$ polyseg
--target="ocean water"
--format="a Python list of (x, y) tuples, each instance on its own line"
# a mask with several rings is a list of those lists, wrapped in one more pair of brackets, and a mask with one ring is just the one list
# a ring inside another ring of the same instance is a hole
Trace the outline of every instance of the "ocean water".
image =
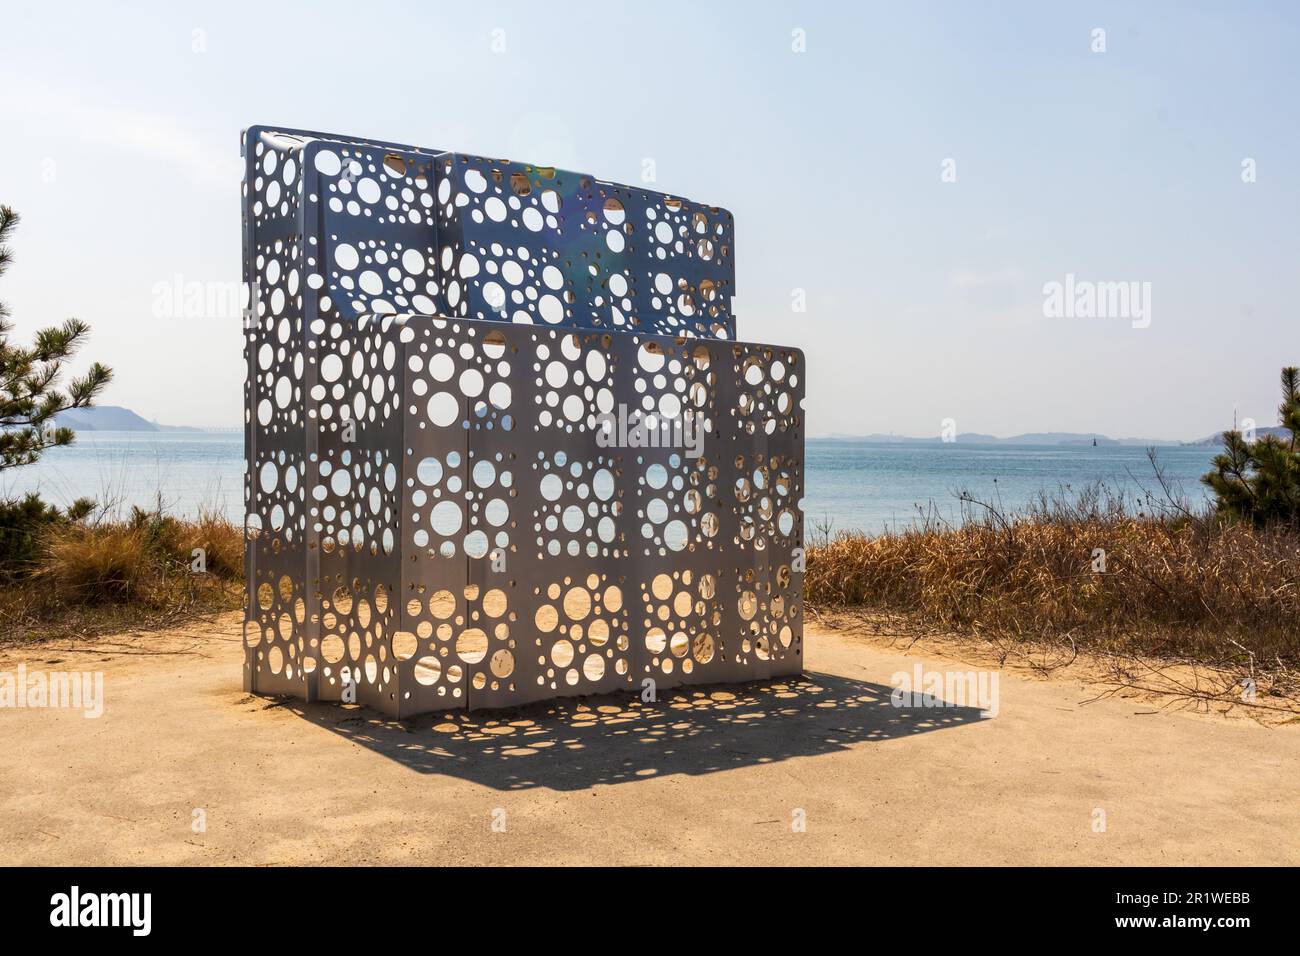
[(118, 513), (127, 513), (133, 505), (152, 509), (160, 500), (166, 513), (193, 517), (202, 509), (223, 513), (242, 524), (243, 504), (243, 432), (143, 432), (79, 431), (72, 446), (48, 450), (36, 464), (0, 471), (0, 497), (11, 498), (35, 490), (53, 504), (64, 505), (84, 496), (109, 505)]
[[(961, 518), (960, 491), (1015, 510), (1043, 491), (1076, 490), (1098, 480), (1131, 494), (1159, 490), (1144, 448), (1124, 446), (1061, 446), (950, 444), (898, 444), (862, 441), (816, 439), (807, 441), (805, 515), (808, 532), (820, 525), (875, 534), (917, 521), (919, 507), (956, 524)], [(192, 517), (202, 508), (222, 512), (238, 523), (242, 519), (243, 437), (240, 433), (134, 432), (81, 432), (73, 446), (49, 451), (37, 464), (0, 473), (0, 496), (9, 497), (35, 490), (54, 503), (65, 504), (83, 495), (111, 503), (123, 513), (133, 505), (151, 508), (160, 500), (167, 512)], [(1193, 502), (1205, 501), (1206, 493), (1197, 478), (1207, 470), (1215, 448), (1163, 446), (1156, 451), (1165, 474)]]
[[(831, 531), (854, 530), (875, 534), (918, 521), (918, 506), (952, 523), (960, 522), (963, 508), (958, 496), (964, 490), (977, 500), (1001, 505), (1002, 511), (1019, 510), (1041, 492), (1077, 491), (1096, 481), (1104, 482), (1115, 492), (1138, 496), (1147, 491), (1163, 496), (1145, 447), (1108, 445), (992, 445), (953, 443), (900, 444), (846, 440), (809, 440), (806, 444), (806, 489), (804, 505), (806, 534), (829, 521)], [(1156, 449), (1157, 461), (1167, 481), (1193, 505), (1207, 501), (1207, 489), (1199, 482), (1218, 448), (1194, 446), (1161, 446)]]

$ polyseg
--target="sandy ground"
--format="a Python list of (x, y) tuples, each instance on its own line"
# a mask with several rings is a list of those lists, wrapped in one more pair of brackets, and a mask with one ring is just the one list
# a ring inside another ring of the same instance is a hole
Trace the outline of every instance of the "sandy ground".
[[(894, 707), (889, 698), (895, 671), (966, 669), (928, 652), (907, 654), (850, 633), (809, 629), (805, 681), (663, 694), (657, 705), (623, 697), (547, 704), (501, 714), (426, 717), (407, 725), (382, 721), (369, 711), (248, 697), (241, 689), (237, 613), (199, 629), (98, 641), (78, 649), (60, 645), (0, 651), (0, 669), (103, 670), (107, 703), (99, 720), (58, 709), (0, 709), (0, 846), (7, 864), (291, 864), (295, 863), (594, 864), (1300, 864), (1300, 725), (1266, 728), (1251, 721), (1164, 712), (1138, 701), (1114, 699), (1083, 703), (1097, 692), (1075, 680), (1042, 680), (1011, 671), (1000, 672), (998, 714), (988, 719), (972, 707)], [(207, 829), (194, 833), (195, 810), (201, 810)]]

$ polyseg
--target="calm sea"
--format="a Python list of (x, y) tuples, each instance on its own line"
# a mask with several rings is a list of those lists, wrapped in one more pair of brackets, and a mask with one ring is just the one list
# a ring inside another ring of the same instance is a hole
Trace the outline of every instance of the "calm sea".
[[(956, 523), (961, 518), (958, 494), (964, 489), (978, 499), (998, 501), (1011, 510), (1023, 505), (1040, 492), (1082, 487), (1097, 480), (1132, 494), (1157, 486), (1144, 448), (1123, 446), (1055, 446), (952, 444), (901, 444), (820, 439), (807, 441), (807, 485), (804, 505), (808, 530), (828, 521), (832, 530), (862, 530), (872, 534), (917, 521), (918, 505)], [(170, 513), (193, 516), (201, 507), (223, 512), (237, 522), (242, 520), (243, 438), (237, 433), (82, 432), (73, 446), (50, 451), (37, 464), (0, 473), (0, 496), (8, 497), (36, 489), (50, 501), (64, 505), (82, 495), (114, 503), (124, 512), (133, 504), (152, 508), (159, 500)], [(1205, 447), (1159, 447), (1158, 459), (1166, 473), (1194, 503), (1205, 499), (1199, 480), (1216, 449)]]

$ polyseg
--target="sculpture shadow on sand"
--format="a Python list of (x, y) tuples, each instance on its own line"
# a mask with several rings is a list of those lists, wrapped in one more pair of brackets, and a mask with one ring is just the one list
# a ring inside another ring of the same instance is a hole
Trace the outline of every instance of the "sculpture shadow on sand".
[(981, 711), (968, 706), (901, 707), (891, 704), (891, 687), (832, 675), (811, 673), (801, 677), (714, 687), (680, 687), (662, 693), (657, 703), (624, 694), (550, 700), (512, 709), (484, 712), (448, 711), (397, 722), (365, 707), (292, 701), (286, 706), (305, 719), (421, 773), (451, 775), (499, 790), (519, 790), (539, 787), (570, 791), (679, 774), (693, 776), (845, 750), (857, 744), (897, 739), (982, 721)]

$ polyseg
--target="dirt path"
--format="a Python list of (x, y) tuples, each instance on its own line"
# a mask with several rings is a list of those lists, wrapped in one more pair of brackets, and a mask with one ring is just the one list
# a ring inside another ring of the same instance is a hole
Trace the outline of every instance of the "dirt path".
[[(914, 667), (965, 671), (965, 666), (881, 648), (841, 633), (811, 630), (806, 639), (807, 681), (787, 685), (754, 685), (704, 696), (689, 690), (667, 693), (656, 706), (620, 698), (546, 705), (507, 715), (424, 718), (409, 728), (329, 705), (274, 704), (241, 693), (238, 615), (229, 615), (217, 627), (98, 642), (79, 651), (57, 646), (0, 653), (0, 670), (103, 670), (107, 705), (98, 720), (58, 709), (0, 709), (0, 845), (9, 864), (454, 863), (1275, 864), (1300, 864), (1300, 727), (1263, 728), (1250, 721), (1151, 712), (1151, 707), (1117, 699), (1081, 704), (1094, 693), (1074, 683), (1000, 673), (997, 717), (983, 719), (975, 708), (893, 707), (890, 676)], [(192, 832), (196, 809), (206, 818), (206, 832)], [(806, 832), (791, 827), (802, 812)]]

